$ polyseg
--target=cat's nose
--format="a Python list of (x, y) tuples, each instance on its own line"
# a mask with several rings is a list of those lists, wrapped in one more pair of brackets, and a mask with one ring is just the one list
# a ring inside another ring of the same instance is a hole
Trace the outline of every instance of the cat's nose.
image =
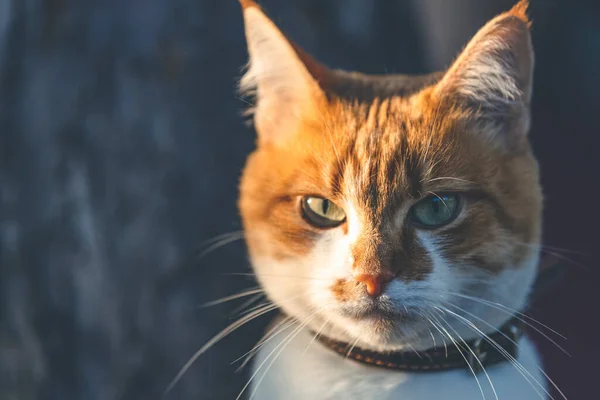
[(355, 281), (363, 283), (366, 285), (367, 292), (370, 296), (374, 297), (379, 296), (382, 292), (386, 284), (390, 282), (394, 278), (394, 274), (390, 272), (381, 272), (383, 273), (369, 274), (362, 274), (355, 276)]

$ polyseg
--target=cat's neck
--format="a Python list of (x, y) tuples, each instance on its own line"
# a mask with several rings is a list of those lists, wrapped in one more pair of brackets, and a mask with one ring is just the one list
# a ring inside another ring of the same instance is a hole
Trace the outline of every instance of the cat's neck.
[(460, 323), (456, 323), (457, 316), (452, 322), (441, 316), (432, 319), (432, 326), (426, 335), (417, 335), (398, 338), (387, 343), (377, 343), (367, 337), (363, 338), (357, 338), (351, 335), (345, 330), (332, 326), (319, 329), (308, 329), (317, 337), (326, 337), (342, 343), (348, 343), (349, 347), (353, 346), (377, 352), (425, 351), (434, 349), (442, 345), (452, 345), (453, 340), (470, 342), (479, 339), (483, 336), (495, 335), (514, 316), (509, 314), (503, 314), (497, 317), (492, 324), (483, 319), (479, 321), (471, 322)]
[[(537, 398), (547, 391), (546, 383), (539, 369), (539, 360), (533, 345), (524, 337), (519, 340), (519, 351), (514, 361), (527, 372), (526, 376), (509, 361), (487, 369), (486, 374), (480, 373), (475, 380), (472, 372), (467, 368), (433, 373), (395, 371), (369, 366), (346, 358), (324, 346), (314, 338), (314, 334), (307, 327), (296, 329), (291, 327), (280, 333), (261, 348), (253, 365), (252, 382), (248, 392), (254, 394), (254, 398), (267, 399), (285, 398), (291, 400), (318, 399), (351, 399), (390, 398), (401, 400), (424, 399), (434, 399), (461, 400), (482, 397), (482, 390), (484, 398), (495, 398), (494, 391), (503, 399), (526, 399)], [(493, 382), (493, 387), (488, 383), (488, 379)]]

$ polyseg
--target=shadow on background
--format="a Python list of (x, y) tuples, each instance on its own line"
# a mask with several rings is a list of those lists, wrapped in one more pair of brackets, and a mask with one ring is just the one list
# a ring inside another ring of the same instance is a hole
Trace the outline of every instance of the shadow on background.
[[(239, 116), (246, 104), (235, 96), (235, 84), (246, 58), (241, 12), (235, 0), (127, 0), (99, 2), (90, 0), (4, 0), (0, 6), (0, 399), (156, 399), (186, 360), (212, 336), (233, 320), (231, 313), (240, 303), (199, 310), (198, 305), (255, 285), (251, 277), (230, 273), (249, 272), (235, 205), (239, 172), (253, 144), (253, 133)], [(593, 1), (566, 2), (533, 0), (531, 10), (537, 60), (531, 137), (541, 164), (547, 202), (544, 240), (564, 259), (566, 274), (558, 288), (534, 305), (534, 315), (569, 338), (564, 345), (573, 357), (566, 357), (544, 339), (539, 340), (549, 373), (571, 400), (595, 398), (599, 328), (597, 305), (600, 299), (594, 255), (597, 245), (598, 210), (595, 194), (600, 168), (595, 146), (600, 129), (600, 7)], [(445, 0), (409, 1), (389, 0), (264, 0), (266, 10), (294, 40), (329, 66), (375, 73), (421, 73), (443, 68), (487, 19), (512, 5), (513, 1)], [(268, 317), (250, 324), (201, 356), (168, 397), (173, 399), (234, 398), (247, 378), (246, 372), (235, 374), (230, 362), (248, 350), (260, 337)]]

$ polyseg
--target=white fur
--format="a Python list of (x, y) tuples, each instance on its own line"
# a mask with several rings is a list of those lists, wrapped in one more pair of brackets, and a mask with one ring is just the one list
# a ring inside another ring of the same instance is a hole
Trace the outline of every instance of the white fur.
[[(454, 337), (469, 340), (481, 335), (452, 314), (454, 312), (470, 321), (482, 332), (490, 334), (510, 317), (511, 312), (452, 295), (467, 293), (518, 311), (524, 308), (536, 270), (539, 252), (532, 248), (530, 259), (522, 265), (508, 268), (497, 274), (484, 273), (479, 267), (450, 265), (441, 255), (433, 233), (418, 232), (419, 239), (433, 261), (433, 270), (424, 280), (411, 282), (392, 281), (381, 296), (374, 300), (365, 295), (349, 302), (338, 302), (330, 289), (338, 279), (353, 279), (351, 248), (362, 228), (360, 217), (351, 204), (347, 204), (348, 234), (344, 234), (342, 228), (325, 232), (308, 256), (278, 262), (265, 256), (252, 260), (259, 279), (270, 297), (286, 313), (313, 330), (333, 338), (374, 350), (405, 349), (423, 350), (450, 341), (432, 325), (432, 320)], [(290, 344), (274, 347), (300, 324), (296, 324), (283, 332), (261, 349), (254, 367), (264, 371), (273, 360), (277, 360), (263, 379), (259, 370), (253, 380), (255, 386), (260, 381), (258, 399), (392, 398), (397, 399), (477, 399), (481, 394), (469, 370), (428, 374), (412, 374), (384, 371), (356, 364), (315, 343), (304, 356), (304, 351), (312, 337), (304, 327)], [(536, 393), (515, 367), (508, 363), (488, 371), (501, 400), (536, 399)], [(362, 310), (374, 302), (384, 309), (399, 310), (405, 307), (419, 311), (425, 318), (412, 321), (392, 321), (393, 325), (348, 317), (343, 310)], [(532, 375), (529, 379), (545, 384), (541, 377), (535, 350), (528, 341), (523, 340), (520, 361)], [(487, 398), (492, 398), (486, 376), (480, 375)], [(475, 279), (478, 286), (474, 288), (470, 286)], [(450, 311), (441, 314), (443, 307)], [(537, 388), (542, 395), (545, 389)], [(448, 301), (457, 307), (448, 306)]]
[(460, 72), (462, 75), (461, 83), (458, 87), (458, 91), (464, 95), (479, 102), (491, 104), (511, 104), (521, 99), (522, 92), (515, 80), (513, 67), (507, 64), (506, 62), (498, 53), (506, 51), (508, 47), (507, 43), (498, 38), (493, 37), (482, 41), (478, 45), (482, 47), (479, 54), (476, 55), (462, 66)]
[[(261, 369), (257, 372), (250, 391), (256, 400), (295, 400), (352, 399), (360, 400), (381, 399), (408, 400), (450, 400), (495, 399), (491, 386), (483, 373), (476, 375), (484, 392), (483, 396), (472, 373), (466, 369), (434, 373), (410, 373), (391, 371), (365, 365), (342, 357), (313, 340), (313, 335), (305, 328), (287, 345), (278, 347), (294, 329), (290, 327), (264, 346), (259, 353), (254, 365), (255, 369), (262, 364)], [(518, 360), (529, 373), (524, 376), (514, 367), (508, 363), (490, 367), (487, 371), (500, 400), (532, 400), (540, 398), (545, 399), (547, 387), (539, 366), (539, 360), (534, 347), (528, 339), (522, 338), (520, 343)], [(270, 353), (271, 358), (264, 362)]]
[[(372, 299), (365, 295), (345, 303), (337, 301), (331, 288), (339, 280), (352, 280), (354, 275), (351, 248), (362, 228), (360, 218), (352, 204), (345, 205), (348, 221), (348, 234), (344, 234), (342, 229), (334, 229), (324, 232), (308, 256), (275, 261), (268, 256), (253, 257), (252, 262), (260, 282), (271, 299), (280, 306), (283, 312), (302, 321), (312, 318), (309, 326), (316, 329), (328, 322), (324, 332), (337, 339), (380, 350), (393, 350), (406, 348), (424, 349), (432, 346), (431, 333), (440, 344), (443, 339), (426, 318), (408, 323), (399, 321), (395, 326), (384, 331), (370, 320), (359, 320), (349, 317), (344, 311), (359, 311), (374, 304), (382, 308), (397, 311), (407, 307), (429, 317), (439, 315), (439, 308), (447, 308), (469, 320), (484, 333), (489, 333), (509, 319), (511, 313), (505, 310), (522, 310), (526, 303), (531, 285), (534, 279), (539, 256), (537, 249), (531, 249), (531, 258), (521, 265), (510, 267), (497, 274), (491, 274), (476, 266), (450, 265), (436, 248), (435, 238), (433, 233), (418, 232), (419, 239), (433, 261), (433, 271), (423, 280), (410, 282), (392, 281), (378, 299)], [(451, 333), (455, 333), (465, 339), (471, 339), (479, 336), (472, 328), (450, 316), (445, 316), (451, 326)], [(501, 304), (505, 309), (492, 307), (455, 294), (482, 298), (489, 302)]]
[[(297, 321), (264, 345), (258, 354), (252, 386), (258, 399), (330, 399), (469, 400), (483, 397), (469, 370), (423, 374), (392, 372), (366, 366), (345, 359), (316, 343), (311, 343), (312, 337), (307, 328), (319, 331), (326, 336), (372, 350), (423, 350), (445, 342), (443, 330), (455, 337), (470, 340), (492, 332), (510, 318), (512, 310), (523, 310), (535, 273), (539, 255), (537, 249), (532, 249), (528, 260), (521, 265), (508, 266), (501, 272), (494, 275), (475, 265), (453, 265), (445, 259), (435, 232), (418, 232), (419, 241), (431, 259), (432, 271), (423, 280), (406, 282), (394, 279), (376, 299), (355, 291), (353, 298), (338, 299), (333, 289), (341, 282), (350, 282), (351, 290), (357, 268), (352, 257), (352, 249), (358, 238), (369, 226), (360, 209), (353, 201), (356, 197), (351, 186), (346, 193), (347, 201), (341, 204), (347, 215), (347, 234), (341, 227), (321, 232), (310, 253), (282, 259), (265, 251), (251, 254), (252, 263), (260, 282), (271, 300)], [(258, 90), (255, 120), (260, 136), (271, 130), (274, 135), (298, 121), (297, 114), (307, 107), (318, 108), (316, 84), (288, 41), (269, 19), (255, 6), (244, 10), (250, 59), (249, 68), (241, 83), (242, 91)], [(502, 53), (510, 50), (510, 43), (503, 35), (493, 34), (501, 20), (494, 20), (479, 33), (436, 88), (439, 92), (449, 85), (484, 105), (502, 105), (527, 100), (529, 88), (519, 88), (518, 73)], [(545, 383), (542, 379), (535, 350), (529, 341), (522, 339), (520, 361), (530, 374), (529, 380), (541, 383), (542, 387), (533, 388), (509, 362), (488, 371), (500, 400), (532, 400), (545, 392)], [(247, 228), (247, 233), (267, 244), (275, 239), (268, 230), (256, 225)], [(408, 211), (406, 207), (398, 211), (397, 221), (384, 221), (400, 230)], [(485, 398), (493, 399), (491, 387), (482, 373), (479, 377)], [(372, 310), (383, 311), (394, 316), (377, 316)], [(483, 299), (487, 304), (469, 299), (465, 295)], [(503, 307), (490, 307), (489, 302), (501, 304)], [(465, 323), (468, 319), (476, 328)]]
[[(448, 71), (440, 86), (436, 90), (444, 90), (449, 84), (466, 97), (492, 108), (503, 105), (512, 105), (529, 102), (531, 95), (531, 82), (533, 63), (533, 53), (530, 47), (527, 54), (519, 54), (516, 48), (516, 43), (530, 45), (530, 39), (528, 33), (524, 36), (520, 36), (520, 32), (509, 26), (505, 16), (500, 16), (487, 23), (472, 39)], [(515, 59), (520, 57), (528, 57), (530, 70), (521, 70), (515, 63)]]

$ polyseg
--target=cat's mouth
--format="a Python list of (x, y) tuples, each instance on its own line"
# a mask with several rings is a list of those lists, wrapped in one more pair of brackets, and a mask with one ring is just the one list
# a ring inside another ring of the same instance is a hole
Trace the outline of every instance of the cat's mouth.
[(373, 301), (360, 302), (360, 304), (349, 306), (345, 306), (340, 309), (345, 316), (358, 321), (394, 321), (405, 320), (407, 321), (413, 319), (416, 315), (407, 308), (399, 308), (386, 301), (371, 300)]
[(363, 321), (368, 320), (380, 321), (384, 320), (388, 321), (397, 319), (401, 315), (384, 310), (374, 308), (369, 310), (359, 312), (352, 316), (355, 319)]

